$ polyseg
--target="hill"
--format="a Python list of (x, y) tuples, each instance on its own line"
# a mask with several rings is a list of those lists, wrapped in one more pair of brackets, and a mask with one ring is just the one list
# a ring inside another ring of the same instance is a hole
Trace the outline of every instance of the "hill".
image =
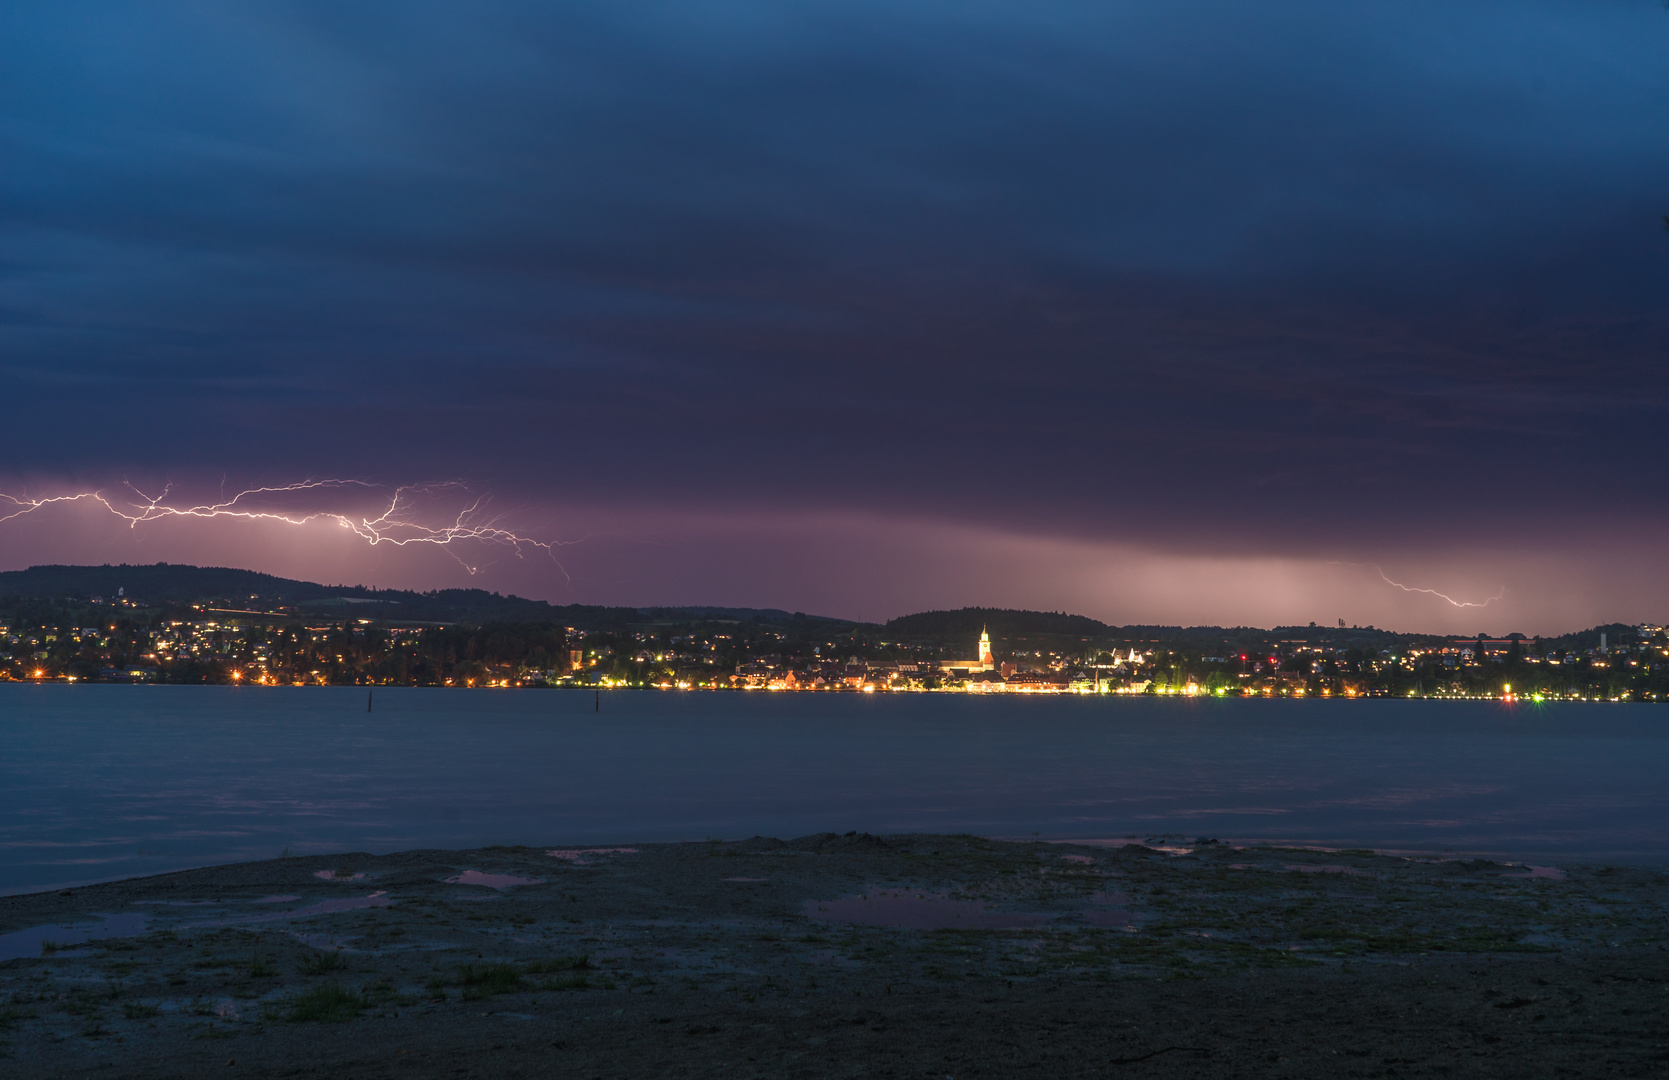
[(10, 599), (112, 600), (119, 594), (137, 604), (151, 606), (189, 605), (267, 611), (285, 610), (307, 615), (348, 616), (390, 621), (465, 623), (552, 623), (590, 630), (617, 630), (647, 622), (666, 624), (725, 622), (813, 623), (849, 629), (857, 623), (771, 609), (696, 606), (644, 608), (554, 604), (480, 589), (446, 589), (423, 592), (352, 585), (325, 585), (241, 569), (158, 563), (88, 566), (44, 565), (0, 573), (0, 603)]
[[(719, 624), (762, 624), (798, 639), (853, 634), (858, 638), (967, 651), (986, 628), (1001, 649), (1052, 649), (1064, 652), (1135, 645), (1222, 656), (1297, 643), (1374, 651), (1452, 635), (1399, 633), (1371, 627), (1281, 626), (1273, 628), (1110, 624), (1071, 613), (980, 607), (921, 612), (890, 619), (885, 626), (774, 609), (697, 605), (638, 607), (554, 604), (480, 589), (402, 590), (301, 581), (243, 569), (158, 563), (87, 566), (45, 565), (0, 573), (0, 607), (10, 609), (115, 598), (118, 593), (142, 607), (194, 606), (282, 612), (302, 618), (366, 618), (390, 622), (557, 624), (590, 631), (618, 632), (648, 628), (661, 632)], [(1635, 641), (1636, 628), (1615, 623), (1543, 640), (1547, 647), (1583, 651), (1597, 647), (1602, 631), (1613, 646)]]
[(1159, 625), (1149, 624), (1112, 625), (1084, 616), (1057, 612), (971, 607), (962, 609), (923, 612), (892, 619), (881, 630), (882, 639), (904, 643), (966, 649), (987, 627), (1000, 652), (1007, 648), (1048, 648), (1070, 652), (1092, 646), (1101, 649), (1135, 646), (1145, 650), (1155, 646), (1179, 651), (1224, 657), (1244, 652), (1258, 653), (1281, 643), (1307, 642), (1312, 645), (1375, 651), (1448, 635), (1406, 634), (1369, 627), (1289, 626), (1275, 628)]
[(994, 638), (1009, 640), (1060, 638), (1098, 640), (1109, 636), (1112, 627), (1085, 616), (1054, 612), (1040, 612), (1027, 610), (969, 607), (957, 610), (923, 612), (889, 620), (883, 628), (883, 635), (893, 640), (927, 644), (967, 644), (977, 639), (983, 629), (988, 629)]

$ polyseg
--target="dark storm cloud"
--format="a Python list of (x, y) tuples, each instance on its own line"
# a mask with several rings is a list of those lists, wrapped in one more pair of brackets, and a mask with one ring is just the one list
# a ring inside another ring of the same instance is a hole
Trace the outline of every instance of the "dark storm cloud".
[(1669, 247), (1657, 216), (1669, 208), (1669, 15), (1640, 3), (1165, 4), (488, 4), (10, 5), (0, 17), (0, 346), (15, 473), (190, 469), (473, 476), (535, 498), (762, 501), (934, 513), (1035, 527), (1176, 537), (1203, 515), (1234, 511), (1246, 536), (1420, 534), (1520, 514), (1532, 502), (1650, 519), (1665, 495), (1661, 471), (1629, 467), (1661, 442)]

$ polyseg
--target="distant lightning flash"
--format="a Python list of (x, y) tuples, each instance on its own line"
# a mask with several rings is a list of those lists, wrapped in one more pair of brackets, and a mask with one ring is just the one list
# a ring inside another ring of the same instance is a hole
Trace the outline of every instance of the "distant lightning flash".
[[(567, 575), (555, 556), (555, 548), (580, 541), (543, 541), (503, 528), (500, 518), (486, 515), (486, 498), (455, 482), (389, 487), (361, 480), (312, 479), (291, 484), (247, 489), (217, 503), (177, 506), (168, 501), (172, 485), (153, 497), (128, 484), (123, 485), (133, 496), (114, 497), (101, 490), (38, 498), (26, 498), (0, 493), (0, 510), (11, 509), (0, 515), (0, 524), (56, 504), (93, 501), (136, 529), (140, 524), (172, 518), (207, 518), (232, 517), (301, 526), (317, 520), (333, 521), (373, 546), (385, 544), (401, 547), (424, 543), (442, 548), (472, 575), (480, 569), (464, 561), (451, 546), (469, 540), (511, 548), (519, 558), (525, 550), (541, 550)], [(257, 501), (298, 495), (355, 492), (378, 496), (377, 513), (363, 514), (324, 509), (290, 510), (256, 507)], [(426, 524), (418, 519), (420, 499), (462, 496), (466, 504), (442, 524)]]
[(1426, 594), (1438, 597), (1458, 608), (1483, 608), (1495, 601), (1503, 598), (1505, 591), (1504, 587), (1493, 596), (1482, 602), (1466, 602), (1458, 601), (1447, 595), (1432, 589), (1408, 586), (1390, 579), (1379, 566), (1375, 564), (1374, 568), (1381, 578), (1386, 583), (1405, 592)]
[(1370, 565), (1385, 583), (1405, 592), (1425, 594), (1437, 597), (1457, 608), (1483, 608), (1504, 597), (1506, 589), (1502, 587), (1495, 595), (1481, 602), (1472, 602), (1458, 601), (1448, 595), (1433, 589), (1409, 586), (1390, 579), (1378, 564), (1363, 564), (1338, 560), (1331, 560), (1328, 565), (1341, 565), (1359, 568)]

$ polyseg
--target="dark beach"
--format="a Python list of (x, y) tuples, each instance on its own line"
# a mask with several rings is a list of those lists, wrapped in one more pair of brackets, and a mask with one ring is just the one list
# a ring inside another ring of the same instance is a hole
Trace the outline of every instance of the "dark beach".
[(826, 834), (792, 840), (636, 845), (626, 849), (497, 848), (275, 859), (0, 899), (0, 933), (44, 926), (119, 929), (126, 935), (88, 939), (72, 928), (1, 940), (15, 956), (0, 963), (0, 1067), (9, 1077), (464, 1076), (1270, 1076), (1657, 1076), (1669, 1067), (1669, 880), (1660, 870), (1588, 865), (1560, 868), (1194, 842), (1108, 847), (992, 841), (960, 836)]

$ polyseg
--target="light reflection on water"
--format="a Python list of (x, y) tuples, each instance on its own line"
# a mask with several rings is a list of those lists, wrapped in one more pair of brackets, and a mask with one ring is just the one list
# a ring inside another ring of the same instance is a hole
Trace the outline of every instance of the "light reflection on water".
[(840, 924), (909, 929), (1030, 929), (1063, 919), (1080, 919), (1101, 928), (1133, 929), (1138, 918), (1128, 909), (1129, 901), (1123, 893), (1099, 891), (1091, 895), (1086, 903), (1065, 912), (991, 910), (983, 900), (954, 898), (947, 893), (884, 888), (838, 899), (807, 901), (801, 910), (809, 917)]
[(387, 689), (367, 715), (359, 689), (2, 685), (0, 704), (0, 892), (17, 892), (280, 854), (558, 844), (579, 863), (610, 857), (588, 849), (639, 841), (921, 831), (1041, 838), (1170, 838), (1185, 847), (1197, 836), (1424, 853), (1487, 853), (1543, 865), (1578, 859), (1664, 863), (1669, 849), (1669, 706), (1586, 704), (1510, 708), (1491, 702), (1178, 700), (609, 692), (596, 713), (591, 693)]
[[(366, 896), (335, 898), (298, 908), (292, 908), (251, 915), (236, 915), (210, 920), (181, 923), (180, 928), (223, 927), (289, 921), (319, 915), (390, 906), (394, 899), (386, 890), (378, 890)], [(256, 904), (263, 901), (249, 901)]]
[(97, 916), (98, 921), (90, 921), (38, 926), (0, 935), (0, 962), (21, 958), (39, 956), (54, 946), (71, 948), (88, 942), (143, 934), (149, 916), (143, 913), (121, 913)]
[[(150, 916), (145, 913), (121, 913), (97, 916), (100, 921), (41, 925), (0, 935), (0, 961), (39, 955), (49, 951), (58, 954), (63, 947), (71, 948), (92, 941), (138, 936), (145, 933)], [(252, 915), (226, 915), (212, 919), (182, 922), (175, 925), (177, 929), (213, 928), (293, 921), (319, 915), (389, 906), (395, 898), (380, 889), (367, 896), (330, 899), (300, 908), (292, 908)], [(269, 904), (297, 900), (296, 896), (284, 895), (245, 900), (134, 901), (140, 905), (170, 907), (213, 907), (219, 909), (245, 904)]]
[(625, 854), (636, 854), (638, 849), (631, 847), (603, 847), (593, 848), (553, 849), (546, 852), (547, 856), (564, 860), (575, 865), (592, 865), (610, 856)]
[(1091, 924), (1099, 927), (1134, 930), (1138, 921), (1136, 914), (1130, 909), (1130, 898), (1122, 892), (1102, 890), (1091, 895), (1087, 909), (1082, 913), (1082, 917)]
[(466, 870), (457, 875), (442, 880), (448, 884), (474, 885), (499, 890), (524, 885), (541, 884), (544, 879), (519, 877), (510, 875), (494, 874), (471, 870)]

